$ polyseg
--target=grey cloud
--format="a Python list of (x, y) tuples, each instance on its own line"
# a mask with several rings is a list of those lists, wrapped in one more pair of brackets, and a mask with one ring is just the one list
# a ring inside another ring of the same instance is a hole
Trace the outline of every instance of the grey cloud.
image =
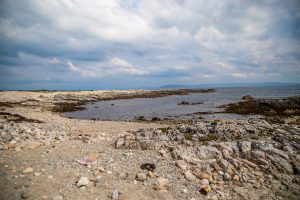
[[(300, 3), (296, 0), (281, 1), (277, 0), (251, 1), (233, 0), (229, 1), (179, 0), (154, 1), (138, 0), (123, 1), (119, 0), (105, 1), (78, 1), (62, 0), (46, 1), (22, 0), (17, 2), (5, 0), (1, 1), (0, 12), (0, 41), (3, 45), (0, 49), (0, 61), (1, 75), (15, 85), (21, 80), (37, 80), (42, 83), (45, 76), (45, 84), (63, 81), (80, 82), (90, 82), (97, 80), (105, 80), (109, 84), (113, 84), (111, 80), (120, 76), (125, 82), (138, 76), (142, 79), (151, 79), (159, 83), (181, 83), (208, 82), (249, 81), (263, 82), (267, 79), (274, 81), (296, 81), (300, 79), (300, 50), (299, 46), (300, 32)], [(42, 74), (43, 76), (32, 76), (32, 74)], [(117, 59), (117, 63), (111, 63), (113, 59)], [(70, 67), (71, 62), (75, 68)]]

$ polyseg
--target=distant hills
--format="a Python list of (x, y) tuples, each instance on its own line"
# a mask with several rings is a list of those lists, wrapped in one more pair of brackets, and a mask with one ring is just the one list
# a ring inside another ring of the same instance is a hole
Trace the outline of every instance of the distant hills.
[(199, 88), (218, 87), (262, 87), (287, 86), (300, 85), (300, 83), (294, 83), (276, 82), (265, 82), (261, 83), (225, 83), (207, 84), (196, 84), (192, 85), (184, 84), (176, 84), (164, 85), (158, 88), (161, 88), (159, 89), (178, 88)]

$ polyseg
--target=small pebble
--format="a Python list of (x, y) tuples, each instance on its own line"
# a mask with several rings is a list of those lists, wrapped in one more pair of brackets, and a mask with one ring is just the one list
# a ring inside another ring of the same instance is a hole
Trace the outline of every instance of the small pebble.
[(143, 173), (139, 173), (136, 175), (136, 179), (139, 181), (143, 181), (147, 179), (147, 175)]
[(77, 183), (77, 186), (78, 188), (83, 186), (87, 186), (89, 183), (89, 178), (87, 177), (81, 177)]
[(112, 193), (111, 198), (113, 200), (117, 200), (119, 196), (119, 194), (118, 190), (115, 189)]
[[(63, 197), (60, 195), (55, 195), (51, 197), (51, 200), (63, 200)], [(47, 199), (47, 198), (46, 197), (46, 199)]]
[(202, 179), (201, 181), (200, 179), (200, 184), (203, 185), (209, 185), (209, 181), (206, 179)]
[(24, 174), (27, 173), (31, 173), (35, 170), (32, 169), (34, 168), (28, 167), (24, 169), (22, 173)]

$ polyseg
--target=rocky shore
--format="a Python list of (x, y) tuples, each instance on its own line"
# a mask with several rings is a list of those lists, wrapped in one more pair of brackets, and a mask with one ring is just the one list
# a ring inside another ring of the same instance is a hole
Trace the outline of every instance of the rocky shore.
[(260, 99), (254, 98), (248, 95), (242, 98), (243, 101), (241, 101), (237, 103), (232, 103), (224, 106), (227, 113), (246, 114), (260, 114), (272, 116), (275, 115), (287, 116), (292, 115), (300, 115), (300, 96), (291, 97), (280, 99)]
[[(216, 199), (300, 199), (300, 119), (297, 112), (291, 112), (286, 116), (239, 120), (231, 119), (196, 120), (172, 125), (154, 123), (86, 120), (68, 119), (60, 116), (58, 111), (76, 109), (85, 102), (92, 101), (119, 98), (150, 97), (162, 95), (183, 94), (192, 91), (172, 90), (160, 92), (141, 90), (132, 90), (128, 91), (101, 91), (51, 92), (47, 91), (31, 92), (0, 92), (0, 191), (0, 199), (94, 199), (134, 200), (145, 199)], [(299, 106), (299, 102), (293, 99), (294, 105), (290, 102), (282, 105), (289, 105), (285, 110)], [(262, 103), (247, 97), (243, 102), (257, 102), (252, 104), (256, 106)]]
[[(263, 119), (243, 120), (224, 120), (223, 119), (205, 122), (197, 122), (190, 124), (180, 124), (165, 128), (152, 129), (146, 130), (142, 129), (135, 132), (126, 134), (118, 138), (115, 144), (116, 148), (121, 149), (131, 149), (137, 151), (150, 151), (164, 159), (170, 161), (164, 170), (171, 169), (163, 176), (168, 178), (168, 182), (173, 186), (168, 189), (174, 194), (177, 194), (178, 199), (184, 199), (188, 198), (199, 197), (199, 192), (207, 196), (207, 199), (297, 199), (300, 194), (300, 159), (299, 155), (300, 145), (300, 130), (299, 124), (295, 123), (294, 119), (290, 119), (283, 123), (279, 124), (273, 124)], [(185, 185), (187, 193), (181, 193), (177, 191), (185, 191), (179, 188)], [(159, 186), (159, 190), (167, 190), (166, 188)], [(177, 168), (173, 168), (174, 164)]]

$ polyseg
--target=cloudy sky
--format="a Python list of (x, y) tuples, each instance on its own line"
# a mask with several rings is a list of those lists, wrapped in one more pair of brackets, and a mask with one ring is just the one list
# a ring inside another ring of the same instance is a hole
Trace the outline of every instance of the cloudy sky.
[(0, 0), (0, 89), (101, 89), (122, 88), (155, 87), (167, 84), (188, 84), (250, 82), (300, 82), (300, 0), (260, 0), (254, 1), (238, 0), (134, 0), (75, 0)]

